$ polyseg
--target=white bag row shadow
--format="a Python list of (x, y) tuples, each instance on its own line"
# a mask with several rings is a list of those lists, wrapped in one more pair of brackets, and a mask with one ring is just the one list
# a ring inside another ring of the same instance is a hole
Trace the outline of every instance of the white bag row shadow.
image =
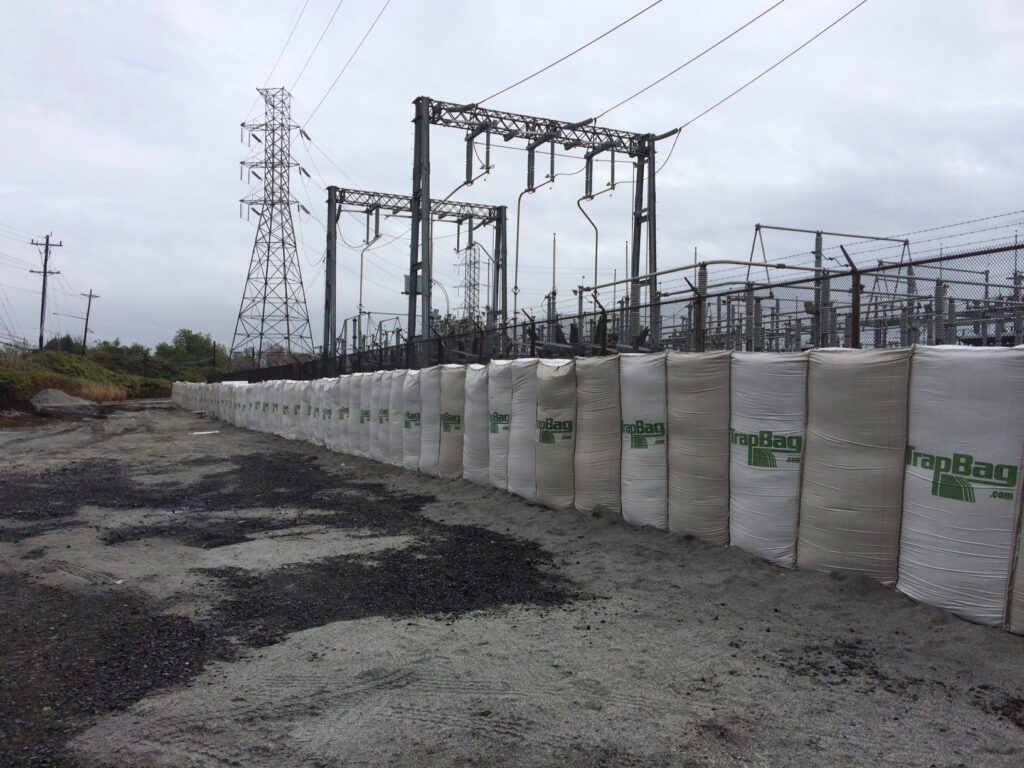
[(1024, 348), (917, 347), (880, 350), (815, 350), (808, 353), (657, 353), (563, 360), (523, 359), (349, 375), (313, 381), (173, 385), (173, 402), (186, 409), (209, 412), (237, 426), (310, 442), (430, 475), (492, 486), (552, 508), (620, 513), (626, 522), (738, 546), (784, 567), (857, 572), (891, 585), (917, 601), (949, 610), (972, 621), (1024, 634), (1024, 550), (1020, 525), (1024, 448)]

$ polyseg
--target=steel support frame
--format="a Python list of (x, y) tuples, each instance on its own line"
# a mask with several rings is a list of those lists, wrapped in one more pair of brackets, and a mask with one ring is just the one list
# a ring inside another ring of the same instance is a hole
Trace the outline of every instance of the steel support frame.
[[(594, 156), (602, 152), (619, 152), (635, 159), (637, 178), (633, 215), (633, 240), (631, 268), (634, 294), (631, 298), (629, 340), (633, 341), (639, 335), (640, 277), (642, 270), (640, 245), (645, 224), (647, 229), (647, 273), (657, 272), (656, 197), (655, 135), (604, 128), (595, 124), (592, 119), (574, 123), (483, 108), (475, 104), (459, 104), (434, 100), (424, 95), (415, 99), (413, 178), (413, 223), (410, 247), (410, 275), (417, 274), (420, 270), (429, 275), (432, 264), (429, 211), (424, 201), (429, 199), (430, 171), (429, 126), (433, 125), (461, 129), (467, 133), (467, 142), (484, 132), (488, 138), (488, 166), (490, 136), (500, 136), (506, 143), (515, 139), (526, 141), (530, 163), (527, 188), (533, 187), (532, 161), (535, 150), (545, 143), (551, 143), (552, 163), (556, 144), (567, 150), (580, 148), (586, 150), (586, 162), (591, 165)], [(660, 309), (656, 277), (647, 280), (650, 310), (650, 343), (657, 348), (660, 338)], [(425, 278), (421, 312), (425, 328), (429, 318), (431, 297), (429, 279)], [(508, 323), (507, 307), (506, 272), (503, 266), (501, 278), (502, 323)], [(500, 249), (496, 247), (495, 262), (507, 263), (505, 239)], [(409, 318), (411, 324), (415, 317), (415, 296), (410, 293)], [(467, 184), (472, 181), (470, 174), (471, 148), (467, 143)]]

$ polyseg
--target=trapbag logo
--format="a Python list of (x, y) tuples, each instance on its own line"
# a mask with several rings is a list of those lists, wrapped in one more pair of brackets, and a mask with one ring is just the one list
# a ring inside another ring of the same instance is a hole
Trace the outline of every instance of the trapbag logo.
[(953, 453), (952, 457), (926, 453), (908, 444), (906, 451), (906, 465), (932, 471), (931, 495), (938, 497), (970, 503), (976, 502), (976, 489), (993, 488), (989, 497), (1012, 501), (1018, 477), (1018, 466), (1008, 464), (997, 464), (981, 461), (968, 454)]
[(371, 423), (371, 413), (370, 409), (360, 409), (360, 424), (367, 423)]
[(378, 423), (381, 424), (388, 423), (390, 419), (389, 414), (389, 408), (379, 408), (378, 411)]
[(462, 430), (462, 416), (459, 414), (454, 414), (443, 412), (441, 415), (441, 426), (443, 432), (457, 432)]
[(341, 406), (338, 410), (338, 420), (347, 420), (350, 415), (350, 408), (345, 406)]
[(547, 419), (537, 420), (538, 442), (542, 444), (554, 444), (560, 440), (571, 440), (573, 436), (573, 420), (558, 420), (549, 418)]
[(492, 412), (489, 417), (489, 429), (490, 433), (498, 433), (503, 430), (510, 430), (510, 414), (501, 414), (497, 412)]
[(730, 427), (730, 444), (747, 447), (747, 464), (754, 467), (767, 468), (777, 468), (780, 462), (794, 464), (799, 464), (803, 438), (798, 435), (785, 435), (777, 434), (769, 430), (764, 430), (754, 433), (741, 433)]
[(631, 423), (621, 422), (621, 428), (622, 434), (630, 435), (630, 449), (646, 449), (652, 446), (665, 444), (665, 424), (661, 422), (646, 422), (641, 419)]
[(418, 412), (405, 411), (403, 418), (404, 429), (410, 429), (414, 427), (419, 427), (421, 419), (421, 414)]

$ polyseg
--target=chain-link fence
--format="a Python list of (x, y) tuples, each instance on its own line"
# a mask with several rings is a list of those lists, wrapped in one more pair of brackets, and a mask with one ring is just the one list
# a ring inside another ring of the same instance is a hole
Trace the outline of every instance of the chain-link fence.
[(1024, 248), (1011, 244), (915, 259), (885, 260), (860, 268), (808, 270), (796, 277), (773, 264), (751, 264), (727, 281), (696, 264), (683, 290), (661, 292), (657, 303), (631, 304), (640, 291), (630, 290), (623, 298), (598, 296), (592, 289), (575, 292), (576, 313), (556, 313), (553, 306), (542, 319), (526, 312), (502, 326), (468, 331), (449, 326), (435, 328), (431, 338), (389, 345), (372, 345), (328, 359), (320, 358), (217, 376), (210, 380), (306, 379), (362, 371), (427, 366), (439, 363), (484, 363), (491, 359), (529, 356), (551, 358), (663, 350), (696, 351), (719, 349), (778, 352), (824, 347), (875, 348), (941, 344), (1000, 346), (1024, 345)]

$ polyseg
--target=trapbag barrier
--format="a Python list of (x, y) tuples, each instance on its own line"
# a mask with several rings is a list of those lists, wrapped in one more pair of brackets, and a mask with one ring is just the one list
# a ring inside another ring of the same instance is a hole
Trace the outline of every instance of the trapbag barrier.
[(488, 447), (489, 481), (492, 486), (501, 490), (508, 490), (508, 466), (512, 403), (512, 361), (500, 360), (492, 360), (488, 365), (488, 394), (489, 424)]
[(423, 474), (436, 477), (439, 473), (439, 457), (441, 425), (441, 366), (433, 366), (420, 370), (420, 411), (421, 409), (419, 471)]
[(668, 352), (666, 361), (668, 453), (668, 529), (675, 533), (694, 536), (716, 544), (727, 545), (729, 541), (729, 467), (730, 379), (731, 351), (703, 353)]
[(397, 467), (403, 466), (404, 437), (403, 425), (404, 405), (404, 384), (407, 372), (406, 370), (395, 370), (391, 374), (388, 408), (389, 412), (388, 433), (388, 446), (387, 459), (388, 463)]
[(912, 360), (899, 565), (897, 588), (915, 600), (951, 611), (977, 623), (996, 626), (1006, 622), (1012, 564), (1020, 514), (1022, 444), (1024, 440), (1024, 350), (1008, 348), (915, 347)]
[(807, 357), (805, 353), (750, 353), (733, 353), (731, 358), (730, 405), (730, 540), (732, 544), (784, 567), (794, 567), (800, 486), (800, 467), (804, 437)]
[(613, 513), (621, 512), (620, 468), (622, 445), (621, 431), (622, 421), (619, 382), (619, 356), (576, 358), (575, 364), (576, 385), (577, 429), (574, 460), (575, 490), (575, 506), (578, 511), (591, 512), (601, 509)]
[(798, 568), (829, 571), (842, 570), (864, 574), (890, 586), (896, 582), (904, 467), (904, 452), (907, 442), (907, 396), (911, 354), (909, 349), (856, 350), (850, 349), (822, 349), (809, 352), (807, 391), (807, 419), (800, 504), (797, 556)]
[(440, 375), (441, 389), (440, 438), (438, 462), (438, 473), (441, 478), (456, 479), (463, 475), (464, 421), (466, 378), (466, 367), (458, 364), (446, 364), (441, 367)]
[(631, 525), (652, 527), (663, 530), (668, 529), (667, 496), (667, 444), (666, 353), (626, 354), (620, 356), (621, 440), (621, 506), (623, 519)]
[(420, 370), (408, 370), (403, 385), (403, 467), (408, 470), (419, 471), (419, 464), (421, 435)]
[(576, 387), (575, 364), (570, 360), (540, 360), (536, 369), (537, 403), (535, 461), (536, 492), (538, 503), (553, 509), (571, 509), (574, 504), (574, 470), (576, 407)]
[(536, 463), (535, 436), (537, 412), (537, 359), (517, 359), (512, 362), (512, 405), (509, 438), (508, 461), (508, 491), (530, 501), (536, 501)]
[(488, 370), (487, 365), (471, 364), (466, 368), (463, 451), (463, 478), (480, 485), (489, 485), (489, 463)]

